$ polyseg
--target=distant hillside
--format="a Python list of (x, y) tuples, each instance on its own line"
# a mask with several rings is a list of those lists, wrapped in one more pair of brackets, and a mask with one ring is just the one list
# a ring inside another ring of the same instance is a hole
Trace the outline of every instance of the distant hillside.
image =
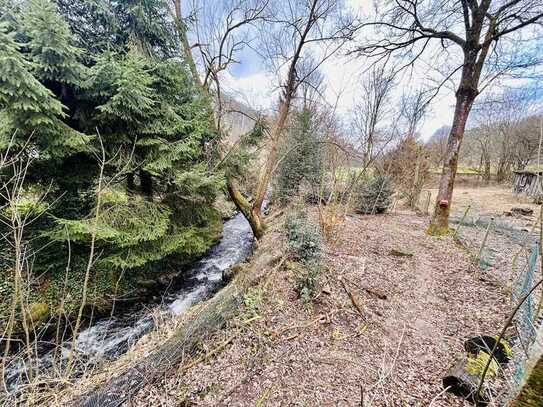
[(251, 118), (256, 118), (259, 113), (245, 104), (228, 95), (223, 95), (223, 106), (224, 114), (223, 119), (230, 135), (235, 138), (236, 138), (249, 131), (253, 128), (255, 121)]

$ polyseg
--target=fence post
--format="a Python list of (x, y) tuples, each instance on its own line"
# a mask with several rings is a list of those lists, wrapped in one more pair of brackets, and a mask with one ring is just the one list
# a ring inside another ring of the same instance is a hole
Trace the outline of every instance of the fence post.
[(480, 264), (482, 255), (487, 241), (490, 230), (494, 222), (494, 218), (492, 217), (488, 225), (478, 254), (476, 259), (478, 264)]
[(429, 213), (429, 209), (431, 198), (431, 191), (428, 190), (427, 193), (427, 198), (425, 206), (425, 210), (424, 212), (427, 216)]
[(462, 217), (458, 226), (455, 231), (454, 235), (455, 239), (458, 235), (460, 230), (471, 207), (471, 205), (468, 205)]

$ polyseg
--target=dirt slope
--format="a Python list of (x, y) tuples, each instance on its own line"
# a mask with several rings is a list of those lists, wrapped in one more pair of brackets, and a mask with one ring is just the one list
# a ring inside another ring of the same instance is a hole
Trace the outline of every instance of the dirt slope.
[[(507, 309), (504, 292), (472, 265), (466, 253), (448, 238), (438, 239), (428, 237), (424, 232), (427, 219), (407, 212), (373, 217), (350, 216), (326, 248), (325, 269), (321, 277), (321, 293), (311, 308), (302, 304), (295, 294), (296, 271), (288, 267), (272, 272), (264, 283), (250, 292), (238, 317), (212, 341), (201, 345), (205, 356), (198, 360), (188, 360), (165, 377), (161, 383), (147, 386), (139, 393), (134, 405), (193, 406), (359, 406), (362, 394), (365, 406), (459, 406), (464, 404), (453, 396), (441, 395), (441, 378), (457, 357), (462, 354), (463, 339), (481, 333), (496, 334)], [(268, 238), (275, 245), (279, 244), (278, 233), (271, 233)], [(362, 316), (352, 304), (349, 291), (362, 311)], [(393, 251), (400, 251), (408, 256), (394, 255)]]

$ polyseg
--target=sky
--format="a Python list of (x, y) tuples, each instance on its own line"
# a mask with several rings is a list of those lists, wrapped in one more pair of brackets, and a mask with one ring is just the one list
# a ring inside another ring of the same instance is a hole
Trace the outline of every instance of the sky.
[[(265, 68), (256, 52), (246, 46), (237, 56), (238, 64), (233, 64), (228, 71), (223, 73), (223, 85), (226, 91), (253, 107), (260, 110), (270, 109), (276, 101), (277, 75)], [(326, 62), (320, 69), (325, 79), (326, 91), (325, 96), (328, 103), (333, 105), (337, 104), (337, 114), (346, 121), (357, 102), (357, 98), (361, 97), (359, 76), (368, 67), (368, 61), (364, 61), (359, 58), (345, 56), (346, 51), (355, 44), (349, 45)], [(433, 100), (426, 118), (420, 129), (421, 139), (428, 140), (436, 130), (443, 126), (451, 125), (454, 106), (454, 93), (449, 89), (445, 89)], [(399, 100), (402, 91), (411, 88), (424, 80), (424, 73), (416, 73), (399, 79), (396, 92), (393, 98)], [(368, 13), (371, 9), (371, 0), (346, 0), (346, 5), (356, 12)]]
[[(235, 56), (239, 63), (231, 65), (227, 72), (222, 73), (221, 83), (225, 91), (232, 95), (239, 100), (258, 110), (268, 110), (275, 106), (278, 98), (277, 88), (278, 82), (278, 76), (276, 72), (270, 72), (264, 65), (259, 54), (249, 47), (245, 47)], [(354, 109), (358, 99), (364, 96), (360, 89), (361, 83), (360, 76), (369, 65), (369, 61), (356, 57), (346, 56), (346, 52), (355, 46), (356, 42), (348, 45), (320, 67), (320, 71), (324, 76), (326, 89), (325, 98), (328, 104), (337, 106), (337, 115), (345, 121), (348, 121), (349, 115)], [(437, 96), (432, 99), (425, 120), (419, 130), (420, 136), (423, 140), (428, 140), (440, 127), (451, 125), (454, 108), (454, 86), (448, 86), (441, 89)], [(418, 62), (415, 69), (404, 73), (398, 80), (397, 86), (392, 98), (392, 103), (398, 103), (403, 92), (417, 89), (423, 84), (428, 84), (428, 78), (443, 78), (438, 72), (439, 68), (429, 55)], [(372, 13), (372, 0), (344, 0), (347, 7), (351, 8), (354, 13), (360, 15), (367, 15)], [(453, 60), (447, 62), (451, 62), (456, 66), (460, 63)], [(447, 67), (442, 70), (447, 72)], [(440, 47), (436, 42), (435, 46)]]

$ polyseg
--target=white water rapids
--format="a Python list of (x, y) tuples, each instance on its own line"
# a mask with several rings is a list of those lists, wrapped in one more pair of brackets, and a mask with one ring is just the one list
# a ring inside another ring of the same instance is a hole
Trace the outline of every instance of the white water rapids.
[[(253, 236), (250, 226), (242, 214), (238, 214), (224, 223), (222, 239), (214, 246), (184, 274), (182, 288), (172, 294), (166, 294), (162, 300), (162, 304), (143, 307), (137, 312), (98, 320), (89, 327), (78, 334), (75, 347), (76, 355), (88, 365), (95, 365), (101, 361), (115, 359), (127, 351), (144, 335), (154, 329), (156, 313), (166, 318), (182, 314), (192, 305), (209, 297), (221, 286), (224, 272), (233, 265), (245, 259), (252, 252)], [(43, 353), (39, 357), (30, 359), (15, 358), (9, 362), (5, 374), (5, 379), (10, 391), (15, 391), (20, 384), (28, 381), (28, 372), (31, 365), (33, 370), (52, 374), (54, 363), (67, 359), (71, 351), (72, 339), (68, 339), (60, 345), (60, 351), (56, 355), (51, 351)]]

